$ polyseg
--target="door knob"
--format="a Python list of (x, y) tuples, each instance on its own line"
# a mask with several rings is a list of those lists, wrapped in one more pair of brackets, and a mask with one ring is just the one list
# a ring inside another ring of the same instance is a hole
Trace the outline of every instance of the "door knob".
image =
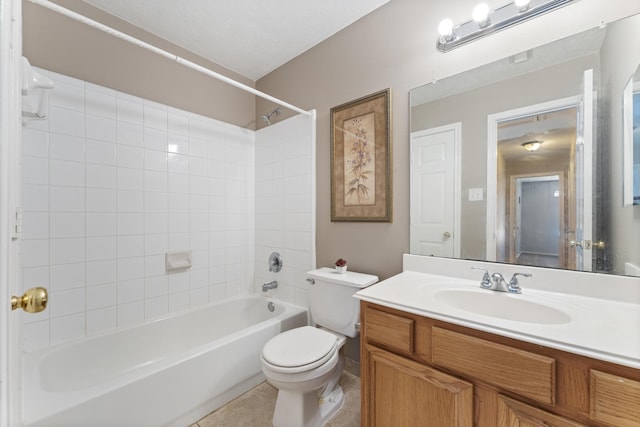
[(582, 241), (576, 241), (573, 240), (569, 241), (569, 246), (573, 248), (574, 247), (578, 246), (582, 247), (583, 246)]
[(603, 241), (599, 241), (597, 242), (593, 242), (593, 247), (597, 249), (604, 249), (606, 247), (606, 243)]
[(443, 233), (443, 237), (446, 239), (447, 239), (451, 237), (451, 233), (447, 231)]
[(48, 294), (47, 289), (40, 287), (36, 287), (28, 290), (20, 297), (12, 296), (11, 301), (11, 307), (13, 311), (19, 308), (23, 309), (26, 313), (37, 313), (42, 311), (46, 308), (48, 301)]

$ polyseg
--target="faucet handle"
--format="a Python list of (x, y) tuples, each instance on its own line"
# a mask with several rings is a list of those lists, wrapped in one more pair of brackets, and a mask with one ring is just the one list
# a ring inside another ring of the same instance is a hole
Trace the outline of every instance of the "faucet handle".
[(514, 293), (521, 293), (521, 289), (518, 281), (517, 276), (530, 277), (532, 277), (532, 274), (528, 273), (514, 273), (510, 281), (508, 286), (509, 292)]
[(477, 270), (484, 271), (484, 276), (483, 274), (482, 280), (480, 284), (481, 287), (487, 289), (491, 287), (492, 283), (489, 271), (483, 268), (475, 267), (472, 266), (471, 269), (473, 270)]

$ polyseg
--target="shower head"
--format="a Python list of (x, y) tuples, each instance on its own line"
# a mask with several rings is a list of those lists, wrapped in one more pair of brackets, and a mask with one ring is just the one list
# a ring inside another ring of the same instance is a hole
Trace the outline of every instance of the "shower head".
[(264, 115), (261, 117), (264, 122), (268, 125), (270, 125), (272, 124), (270, 120), (270, 119), (274, 114), (278, 117), (281, 113), (281, 109), (280, 108), (276, 108), (276, 109), (265, 115)]

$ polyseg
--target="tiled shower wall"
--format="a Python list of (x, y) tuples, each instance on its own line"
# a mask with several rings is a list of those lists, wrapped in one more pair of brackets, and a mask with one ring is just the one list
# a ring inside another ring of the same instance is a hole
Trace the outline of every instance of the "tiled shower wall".
[[(256, 290), (260, 290), (261, 284), (277, 280), (278, 288), (267, 293), (282, 300), (306, 307), (309, 284), (306, 280), (308, 271), (315, 268), (315, 123), (315, 118), (299, 115), (259, 130), (256, 134), (256, 196), (255, 200), (256, 224), (256, 259), (255, 272)], [(280, 253), (283, 260), (283, 268), (279, 273), (269, 272), (268, 259), (273, 251)]]
[[(104, 331), (133, 325), (164, 315), (253, 290), (255, 258), (255, 197), (254, 132), (44, 70), (37, 70), (55, 80), (46, 120), (30, 122), (23, 130), (23, 198), (24, 220), (22, 250), (24, 287), (45, 286), (50, 289), (49, 308), (38, 315), (23, 315), (24, 351), (32, 351)], [(191, 249), (194, 267), (187, 271), (169, 273), (165, 272), (165, 252)], [(299, 238), (308, 243), (309, 235), (295, 234)], [(281, 229), (280, 221), (270, 223)]]

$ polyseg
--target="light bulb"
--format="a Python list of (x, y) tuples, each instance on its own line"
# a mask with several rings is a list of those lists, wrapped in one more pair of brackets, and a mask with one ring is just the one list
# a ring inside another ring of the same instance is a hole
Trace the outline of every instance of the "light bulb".
[(514, 3), (521, 13), (522, 12), (528, 10), (530, 7), (531, 0), (514, 0)]
[(480, 24), (488, 24), (489, 6), (485, 3), (480, 3), (473, 9), (472, 14), (472, 19), (476, 22)]
[(439, 24), (438, 29), (439, 34), (443, 37), (447, 37), (452, 35), (453, 31), (453, 21), (447, 18), (442, 20)]

